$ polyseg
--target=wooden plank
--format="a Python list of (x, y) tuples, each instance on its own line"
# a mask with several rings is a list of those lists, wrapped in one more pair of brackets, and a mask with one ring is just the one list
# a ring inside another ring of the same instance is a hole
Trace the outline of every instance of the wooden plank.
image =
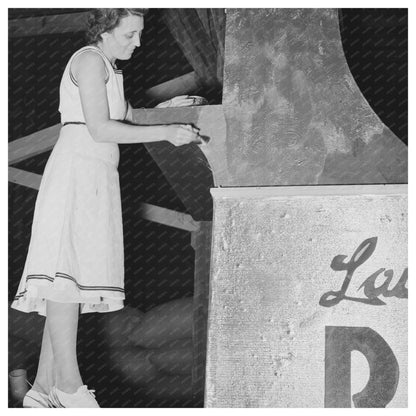
[(78, 13), (73, 13), (53, 15), (9, 20), (9, 37), (35, 36), (53, 34), (59, 34), (64, 33), (84, 31), (86, 26), (86, 19), (89, 12), (80, 12)]
[(291, 197), (337, 196), (360, 195), (382, 195), (407, 194), (408, 184), (397, 184), (371, 185), (363, 184), (361, 185), (326, 185), (304, 186), (259, 187), (233, 187), (215, 188), (211, 189), (211, 194), (216, 198), (238, 198), (242, 199), (271, 198), (275, 199)]
[(193, 397), (197, 400), (203, 402), (205, 383), (205, 374), (207, 343), (207, 332), (208, 314), (209, 292), (210, 262), (211, 252), (211, 237), (212, 221), (202, 221), (200, 224), (200, 230), (192, 233), (192, 245), (195, 251), (194, 291), (193, 304), (193, 340), (194, 348), (192, 374), (192, 379)]
[(39, 131), (30, 135), (24, 137), (10, 142), (8, 146), (9, 156), (9, 165), (16, 163), (42, 153), (52, 149), (57, 140), (61, 126), (61, 124), (58, 124)]
[(197, 77), (195, 71), (188, 73), (171, 80), (165, 82), (152, 87), (145, 91), (146, 95), (156, 101), (161, 102), (169, 99), (179, 95), (191, 94), (198, 87), (197, 82)]
[(165, 208), (146, 203), (142, 203), (139, 208), (139, 212), (142, 218), (150, 221), (155, 222), (172, 227), (188, 231), (197, 231), (199, 228), (199, 223), (193, 220), (193, 218), (189, 215)]
[(25, 171), (12, 167), (8, 167), (8, 178), (9, 182), (28, 187), (32, 189), (38, 190), (41, 182), (42, 175), (37, 174), (30, 172)]

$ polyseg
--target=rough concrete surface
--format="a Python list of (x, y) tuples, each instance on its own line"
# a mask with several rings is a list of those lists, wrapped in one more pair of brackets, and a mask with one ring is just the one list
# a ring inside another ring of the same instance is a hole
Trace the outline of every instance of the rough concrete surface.
[[(375, 287), (379, 288), (391, 279), (387, 289), (392, 290), (407, 270), (407, 188), (388, 185), (385, 194), (371, 194), (372, 187), (365, 186), (360, 195), (355, 194), (357, 186), (347, 195), (343, 186), (344, 195), (331, 194), (329, 187), (319, 187), (308, 193), (301, 189), (298, 197), (286, 194), (286, 188), (226, 189), (214, 190), (214, 215), (211, 269), (206, 391), (206, 407), (324, 407), (325, 399), (325, 362), (335, 350), (325, 345), (326, 329), (332, 326), (370, 328), (383, 338), (397, 359), (399, 370), (398, 385), (387, 388), (393, 396), (387, 407), (405, 407), (407, 403), (407, 289), (402, 288), (394, 295), (378, 296), (383, 304), (367, 304), (369, 296), (374, 298), (369, 276), (376, 276)], [(340, 290), (347, 272), (336, 270), (336, 262), (359, 258), (366, 253), (371, 255), (354, 272), (345, 295), (359, 300), (343, 299), (332, 306), (322, 300), (327, 292)], [(351, 395), (359, 393), (368, 381), (369, 371), (367, 359), (355, 350), (351, 366)], [(367, 238), (372, 243), (371, 251), (361, 249), (354, 255), (357, 249)], [(349, 365), (345, 368), (335, 368), (336, 375), (348, 377)], [(365, 351), (370, 350), (365, 336), (362, 341)], [(373, 353), (376, 363), (386, 358)], [(293, 187), (290, 191), (295, 195), (297, 188)], [(384, 384), (384, 374), (378, 374)]]
[(379, 119), (361, 93), (350, 71), (343, 52), (336, 9), (227, 9), (227, 15), (223, 101), (224, 113), (227, 125), (226, 155), (229, 177), (218, 185), (235, 186), (377, 183), (407, 183), (407, 148)]

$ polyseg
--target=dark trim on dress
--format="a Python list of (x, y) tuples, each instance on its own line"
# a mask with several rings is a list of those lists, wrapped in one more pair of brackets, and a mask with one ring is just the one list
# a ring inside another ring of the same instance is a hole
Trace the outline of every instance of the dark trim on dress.
[[(31, 274), (26, 277), (26, 283), (30, 280), (46, 280), (53, 283), (57, 277), (69, 280), (75, 284), (79, 290), (92, 291), (112, 291), (117, 292), (124, 293), (124, 288), (120, 287), (110, 286), (88, 286), (79, 284), (75, 278), (65, 273), (61, 272), (56, 272), (55, 278), (47, 275), (41, 274)], [(24, 296), (27, 291), (27, 288), (23, 291), (15, 296), (14, 300), (18, 300), (20, 298)]]

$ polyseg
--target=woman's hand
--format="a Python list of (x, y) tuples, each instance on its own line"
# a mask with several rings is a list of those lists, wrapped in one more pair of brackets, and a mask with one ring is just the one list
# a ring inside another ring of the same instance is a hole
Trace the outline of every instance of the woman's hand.
[(186, 144), (193, 143), (201, 144), (203, 143), (199, 135), (199, 129), (189, 124), (174, 124), (166, 126), (166, 140), (173, 144), (175, 146), (181, 146)]

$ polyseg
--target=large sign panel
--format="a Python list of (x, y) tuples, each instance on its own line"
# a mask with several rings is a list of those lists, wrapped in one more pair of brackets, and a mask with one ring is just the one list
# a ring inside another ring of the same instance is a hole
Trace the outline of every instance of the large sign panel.
[(206, 388), (206, 407), (407, 407), (407, 310), (408, 297), (407, 282), (407, 186), (403, 185), (364, 186), (337, 186), (213, 189), (214, 210)]

